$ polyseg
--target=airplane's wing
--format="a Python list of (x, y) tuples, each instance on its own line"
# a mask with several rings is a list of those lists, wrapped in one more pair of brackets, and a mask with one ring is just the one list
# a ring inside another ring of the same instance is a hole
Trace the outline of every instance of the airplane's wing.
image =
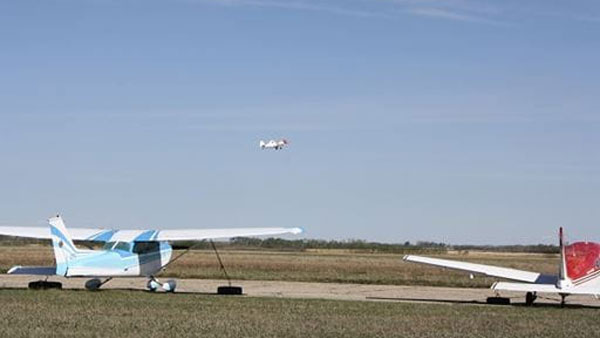
[(304, 231), (300, 228), (282, 228), (251, 228), (207, 229), (183, 229), (161, 230), (107, 230), (87, 239), (90, 241), (125, 241), (129, 242), (134, 241), (193, 241), (211, 239), (222, 239), (238, 237), (270, 236), (286, 234), (299, 234)]
[[(73, 240), (98, 242), (121, 241), (190, 241), (210, 239), (223, 239), (237, 237), (272, 236), (286, 234), (299, 234), (304, 231), (300, 228), (289, 228), (278, 227), (274, 228), (241, 228), (219, 229), (190, 229), (168, 230), (117, 230), (101, 229), (79, 228), (67, 228)], [(2, 226), (0, 229), (0, 235), (42, 239), (51, 239), (49, 227), (14, 227)]]
[(411, 255), (407, 255), (402, 258), (406, 261), (437, 266), (457, 270), (478, 274), (482, 274), (487, 276), (496, 277), (525, 282), (534, 283), (555, 283), (558, 277), (555, 276), (544, 275), (539, 273), (520, 270), (509, 268), (498, 267), (489, 265), (479, 264), (457, 261), (419, 256)]
[(193, 240), (216, 239), (239, 237), (269, 236), (287, 234), (299, 234), (303, 232), (303, 228), (242, 228), (220, 229), (208, 229), (170, 230), (160, 230), (156, 236), (156, 240), (177, 241)]
[[(20, 237), (42, 239), (51, 239), (50, 228), (48, 227), (29, 227), (7, 226), (0, 226), (0, 235), (5, 236)], [(69, 232), (73, 240), (79, 240), (83, 241), (88, 240), (92, 240), (102, 234), (109, 232), (113, 232), (115, 231), (102, 229), (80, 228), (69, 228)]]

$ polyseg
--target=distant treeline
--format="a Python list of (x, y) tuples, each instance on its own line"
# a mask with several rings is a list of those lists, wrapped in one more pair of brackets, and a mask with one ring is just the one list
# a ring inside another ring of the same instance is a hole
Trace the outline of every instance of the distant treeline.
[(320, 240), (312, 239), (290, 240), (275, 238), (262, 239), (254, 238), (234, 238), (227, 244), (233, 248), (250, 248), (276, 250), (289, 250), (298, 251), (326, 249), (347, 250), (366, 252), (397, 253), (405, 253), (417, 251), (435, 253), (446, 253), (447, 247), (444, 243), (424, 242), (418, 242), (414, 245), (409, 242), (401, 244), (394, 244), (373, 242), (369, 242), (362, 240), (347, 240), (343, 241), (331, 240)]
[(558, 246), (541, 244), (533, 245), (451, 245), (442, 243), (423, 241), (419, 241), (414, 244), (408, 241), (401, 244), (395, 244), (374, 242), (370, 242), (362, 240), (347, 240), (343, 241), (306, 239), (300, 240), (288, 240), (276, 238), (261, 239), (255, 238), (234, 238), (227, 245), (233, 248), (250, 248), (265, 249), (294, 250), (301, 251), (309, 249), (336, 249), (362, 251), (398, 253), (405, 253), (417, 251), (421, 252), (444, 253), (451, 250), (456, 251), (482, 251), (505, 252), (548, 253), (559, 253)]
[(33, 244), (51, 244), (50, 240), (39, 239), (35, 239), (19, 237), (1, 236), (0, 234), (0, 246), (15, 246)]
[[(245, 250), (301, 251), (326, 249), (347, 250), (362, 252), (396, 253), (400, 254), (416, 252), (435, 254), (442, 254), (451, 250), (468, 252), (473, 251), (514, 252), (539, 253), (559, 253), (559, 248), (554, 245), (539, 244), (535, 245), (450, 245), (442, 243), (419, 241), (414, 244), (408, 241), (400, 244), (371, 242), (360, 240), (324, 240), (308, 239), (290, 240), (278, 238), (269, 238), (265, 239), (238, 237), (226, 242), (217, 242), (218, 249)], [(0, 246), (34, 244), (50, 244), (49, 240), (41, 240), (0, 236)], [(180, 249), (191, 247), (195, 249), (211, 249), (210, 241), (201, 241), (199, 242), (178, 242), (175, 248)], [(81, 242), (80, 244), (89, 246), (94, 243)]]
[(555, 254), (559, 253), (559, 247), (555, 245), (538, 244), (536, 245), (500, 245), (496, 246), (490, 245), (453, 245), (452, 248), (453, 250), (462, 251), (483, 251), (506, 252), (517, 252), (536, 253), (540, 253)]

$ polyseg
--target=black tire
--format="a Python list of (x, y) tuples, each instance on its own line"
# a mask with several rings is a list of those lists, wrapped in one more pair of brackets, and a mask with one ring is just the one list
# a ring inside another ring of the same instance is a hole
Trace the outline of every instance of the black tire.
[(488, 297), (486, 301), (486, 303), (496, 305), (510, 305), (510, 298), (502, 297)]
[(102, 286), (102, 282), (100, 279), (94, 278), (96, 279), (91, 279), (86, 282), (85, 284), (85, 288), (90, 291), (96, 291)]
[(29, 289), (37, 290), (56, 289), (62, 289), (62, 283), (58, 282), (44, 281), (35, 281), (29, 283), (28, 286)]
[(537, 297), (531, 292), (527, 292), (526, 295), (525, 300), (526, 306), (532, 306), (534, 302)]
[(217, 294), (222, 295), (242, 295), (243, 291), (242, 287), (236, 286), (219, 286), (217, 290)]
[(174, 293), (176, 288), (177, 284), (175, 280), (168, 280), (164, 285), (163, 283), (163, 288), (166, 292), (170, 293)]

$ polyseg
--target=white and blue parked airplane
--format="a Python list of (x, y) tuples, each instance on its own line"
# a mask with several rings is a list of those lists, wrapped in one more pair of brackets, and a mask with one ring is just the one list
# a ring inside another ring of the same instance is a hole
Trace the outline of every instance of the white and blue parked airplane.
[[(9, 270), (7, 274), (18, 274), (48, 276), (56, 275), (63, 277), (92, 277), (84, 284), (89, 291), (97, 289), (114, 277), (123, 277), (142, 276), (148, 278), (147, 288), (153, 292), (159, 288), (173, 292), (177, 284), (173, 279), (162, 284), (154, 276), (165, 268), (171, 260), (173, 250), (169, 242), (221, 239), (237, 237), (267, 236), (302, 233), (302, 228), (244, 228), (222, 229), (142, 230), (115, 230), (80, 228), (72, 228), (68, 232), (61, 217), (57, 216), (48, 220), (50, 227), (16, 227), (4, 226), (0, 227), (0, 235), (44, 239), (51, 239), (56, 263), (56, 267), (31, 267), (15, 266)], [(105, 243), (102, 250), (81, 249), (76, 247), (73, 240)], [(37, 285), (43, 287), (45, 282), (41, 281)], [(46, 282), (50, 285), (56, 285), (60, 283)]]

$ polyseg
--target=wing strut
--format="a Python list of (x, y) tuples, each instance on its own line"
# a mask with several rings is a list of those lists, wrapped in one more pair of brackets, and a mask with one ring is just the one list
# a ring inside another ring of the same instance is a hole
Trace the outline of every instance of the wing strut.
[[(223, 272), (225, 276), (228, 281), (229, 286), (231, 287), (231, 280), (222, 261), (215, 244), (213, 240), (210, 240), (211, 246), (215, 253), (221, 269)], [(162, 271), (166, 270), (166, 267), (173, 263), (186, 254), (193, 248), (198, 245), (196, 244), (190, 246), (177, 256), (169, 261), (169, 262), (162, 267)]]
[(231, 287), (231, 280), (229, 276), (221, 259), (217, 249), (214, 243), (214, 241), (210, 240), (211, 245), (215, 253), (217, 258), (220, 265), (220, 267), (228, 281), (228, 286)]
[(195, 245), (190, 245), (185, 251), (181, 253), (173, 259), (172, 259), (166, 264), (161, 268), (161, 272), (162, 271), (166, 270), (166, 267), (174, 262), (190, 251)]

